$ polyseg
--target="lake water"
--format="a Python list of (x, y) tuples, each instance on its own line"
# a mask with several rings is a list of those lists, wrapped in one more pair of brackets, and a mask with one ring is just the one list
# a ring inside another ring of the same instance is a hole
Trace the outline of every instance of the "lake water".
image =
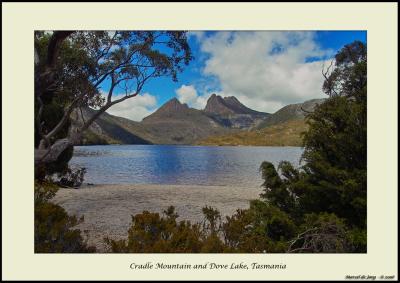
[(104, 146), (74, 146), (74, 155), (70, 163), (73, 166), (86, 167), (85, 183), (104, 184), (119, 184), (123, 183), (152, 184), (195, 185), (227, 185), (259, 187), (262, 183), (262, 179), (258, 168), (263, 161), (269, 161), (276, 165), (283, 160), (291, 161), (297, 167), (303, 150), (299, 147), (248, 147), (228, 146), (220, 147), (198, 146), (152, 145), (108, 145)]

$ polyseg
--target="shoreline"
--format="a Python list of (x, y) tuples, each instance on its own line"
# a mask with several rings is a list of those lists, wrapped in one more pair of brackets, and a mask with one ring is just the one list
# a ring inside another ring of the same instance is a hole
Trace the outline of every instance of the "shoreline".
[(249, 207), (249, 200), (257, 199), (262, 191), (262, 187), (218, 186), (188, 185), (131, 184), (99, 184), (89, 185), (85, 184), (78, 189), (60, 188), (52, 201), (62, 206), (69, 214), (79, 217), (84, 216), (84, 222), (75, 227), (82, 231), (82, 236), (87, 240), (89, 245), (95, 245), (98, 252), (107, 252), (103, 239), (107, 237), (118, 240), (126, 238), (128, 229), (131, 225), (131, 216), (146, 210), (150, 212), (156, 212), (161, 213), (172, 204), (179, 216), (177, 221), (188, 220), (192, 222), (199, 222), (203, 221), (202, 206), (211, 206), (219, 210), (223, 220), (226, 216), (234, 214), (237, 209), (244, 209)]

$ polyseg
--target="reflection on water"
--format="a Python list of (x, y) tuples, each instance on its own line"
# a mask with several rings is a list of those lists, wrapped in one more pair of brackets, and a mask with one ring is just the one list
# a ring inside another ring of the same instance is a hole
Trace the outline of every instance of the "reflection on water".
[(87, 167), (85, 182), (98, 184), (105, 183), (113, 184), (124, 183), (159, 184), (213, 185), (259, 186), (262, 182), (259, 167), (262, 161), (268, 160), (276, 165), (283, 160), (291, 161), (297, 167), (302, 153), (302, 148), (298, 147), (239, 147), (235, 146), (219, 147), (197, 146), (151, 145), (107, 145), (105, 146), (77, 146), (74, 151), (74, 155), (71, 161), (72, 166)]

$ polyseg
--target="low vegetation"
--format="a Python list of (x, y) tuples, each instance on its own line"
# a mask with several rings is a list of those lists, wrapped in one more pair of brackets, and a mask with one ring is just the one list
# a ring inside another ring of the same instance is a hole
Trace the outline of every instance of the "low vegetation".
[(66, 211), (60, 206), (51, 202), (51, 200), (55, 195), (58, 189), (57, 185), (47, 182), (36, 182), (35, 184), (34, 233), (35, 253), (92, 253), (97, 250), (93, 247), (87, 245), (82, 236), (80, 230), (75, 228), (80, 223), (85, 220), (82, 218), (78, 219), (74, 216), (68, 215)]
[(235, 146), (239, 145), (252, 146), (302, 146), (302, 133), (306, 131), (308, 127), (305, 121), (301, 119), (284, 122), (276, 125), (269, 126), (263, 129), (248, 131), (241, 131), (231, 134), (210, 137), (198, 142), (198, 145), (216, 145), (220, 146), (231, 145)]

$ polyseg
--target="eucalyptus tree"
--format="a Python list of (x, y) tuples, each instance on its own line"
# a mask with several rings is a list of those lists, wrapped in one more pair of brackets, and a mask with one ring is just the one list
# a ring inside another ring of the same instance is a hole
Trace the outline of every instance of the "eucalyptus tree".
[[(35, 35), (35, 132), (37, 139), (35, 146), (35, 165), (43, 165), (57, 162), (63, 154), (80, 140), (82, 135), (99, 116), (112, 106), (139, 95), (148, 81), (155, 78), (164, 76), (176, 81), (179, 74), (192, 58), (191, 52), (185, 31), (67, 31), (41, 32), (37, 31)], [(73, 111), (82, 107), (91, 107), (97, 110), (95, 114), (84, 122), (73, 132), (68, 130), (70, 116)], [(124, 93), (115, 98), (116, 91)]]

